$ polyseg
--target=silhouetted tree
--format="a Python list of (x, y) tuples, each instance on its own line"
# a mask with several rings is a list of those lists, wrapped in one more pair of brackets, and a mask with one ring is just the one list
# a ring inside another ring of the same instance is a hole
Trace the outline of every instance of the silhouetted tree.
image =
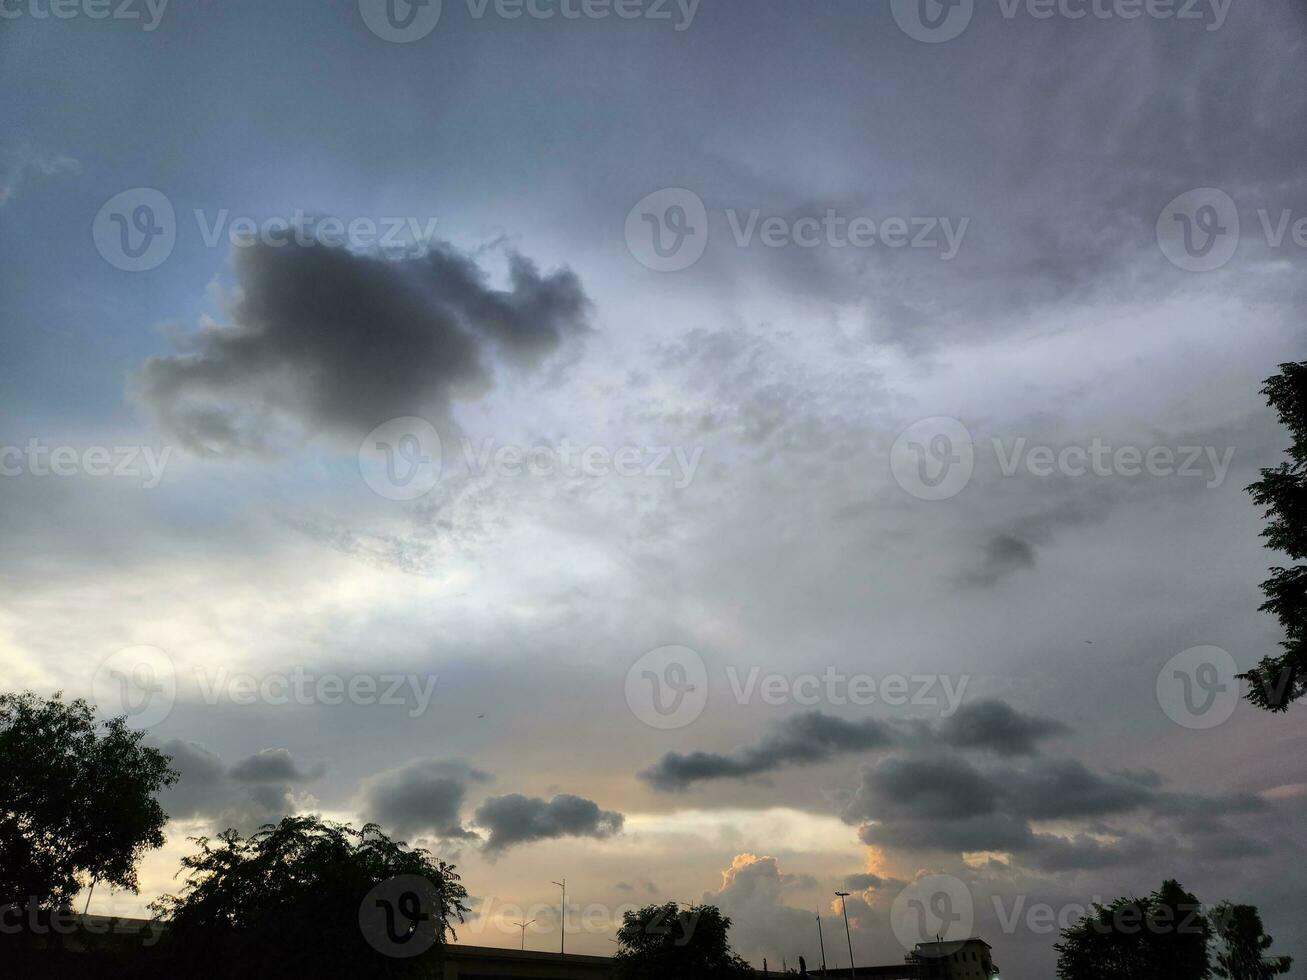
[(728, 937), (731, 920), (712, 905), (697, 905), (682, 910), (675, 901), (660, 905), (652, 905), (625, 913), (623, 924), (618, 933), (619, 951), (615, 954), (616, 976), (622, 980), (665, 980), (673, 977), (679, 980), (726, 980), (752, 976), (752, 971), (748, 964), (730, 949)]
[[(151, 907), (172, 927), (162, 952), (166, 975), (203, 977), (296, 976), (400, 977), (441, 975), (439, 949), (456, 922), (464, 921), (467, 894), (454, 867), (422, 850), (391, 839), (372, 823), (359, 830), (313, 817), (288, 817), (245, 838), (231, 829), (214, 840), (193, 837), (199, 852), (182, 859), (187, 881), (180, 896), (166, 895)], [(406, 883), (419, 880), (416, 890)]]
[(1264, 953), (1271, 947), (1274, 939), (1264, 933), (1263, 924), (1256, 906), (1231, 904), (1226, 902), (1213, 909), (1210, 917), (1214, 933), (1224, 948), (1216, 953), (1215, 975), (1226, 980), (1266, 980), (1290, 972), (1292, 956), (1264, 957)]
[(1058, 953), (1058, 976), (1064, 980), (1202, 980), (1210, 976), (1208, 946), (1211, 930), (1197, 899), (1172, 880), (1167, 880), (1160, 889), (1143, 899), (1121, 898), (1106, 906), (1097, 906), (1076, 925), (1062, 932), (1062, 941), (1054, 946)]
[(136, 863), (144, 851), (162, 846), (166, 818), (154, 794), (178, 779), (165, 754), (141, 744), (145, 734), (127, 729), (125, 717), (97, 724), (91, 709), (83, 699), (65, 703), (60, 695), (48, 700), (27, 693), (0, 695), (0, 906), (35, 903), (43, 909), (67, 909), (82, 886), (98, 881), (137, 891)]
[[(1288, 460), (1275, 469), (1261, 469), (1261, 479), (1248, 488), (1256, 503), (1267, 508), (1268, 525), (1263, 532), (1267, 547), (1283, 552), (1296, 561), (1307, 557), (1307, 362), (1281, 364), (1281, 373), (1266, 380), (1262, 391), (1294, 440), (1287, 450)], [(1286, 632), (1281, 655), (1267, 657), (1241, 677), (1249, 681), (1248, 700), (1264, 709), (1280, 713), (1307, 693), (1307, 565), (1271, 568), (1271, 577), (1260, 586), (1267, 599), (1260, 608), (1275, 614)]]

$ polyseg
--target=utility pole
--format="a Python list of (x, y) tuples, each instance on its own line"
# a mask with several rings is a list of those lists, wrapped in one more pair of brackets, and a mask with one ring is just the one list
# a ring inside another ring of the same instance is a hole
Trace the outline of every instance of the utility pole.
[(522, 936), (520, 949), (524, 951), (525, 945), (525, 929), (530, 925), (538, 921), (533, 919), (526, 922), (514, 922), (513, 924), (521, 929), (521, 934)]
[(562, 889), (562, 898), (560, 928), (560, 958), (565, 957), (565, 938), (566, 916), (566, 880), (565, 878), (560, 882), (556, 881), (551, 883), (558, 886)]
[(818, 912), (816, 919), (818, 927), (822, 964), (822, 978), (826, 977), (827, 973), (826, 961), (824, 949), (824, 937), (822, 933), (821, 917)]
[(848, 942), (848, 947), (850, 959), (850, 976), (856, 979), (856, 968), (854, 965), (854, 961), (847, 915), (847, 908), (845, 900), (851, 893), (836, 891), (836, 896), (840, 897), (846, 931), (846, 938)]

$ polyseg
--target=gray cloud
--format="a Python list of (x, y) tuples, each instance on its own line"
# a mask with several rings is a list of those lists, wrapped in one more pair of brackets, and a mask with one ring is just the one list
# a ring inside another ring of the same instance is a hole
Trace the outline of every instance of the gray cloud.
[(219, 756), (194, 741), (175, 739), (157, 745), (172, 760), (171, 764), (180, 774), (179, 781), (161, 793), (160, 802), (171, 819), (204, 819), (217, 829), (232, 827), (246, 831), (295, 811), (299, 805), (293, 795), (297, 785), (313, 781), (325, 774), (326, 766), (318, 765), (306, 769), (298, 764), (286, 749), (266, 749), (227, 768)]
[(806, 948), (809, 942), (814, 942), (815, 921), (813, 912), (789, 904), (789, 896), (797, 890), (814, 888), (819, 883), (809, 875), (783, 872), (776, 857), (739, 853), (722, 873), (722, 885), (718, 890), (704, 894), (704, 901), (716, 905), (733, 920), (731, 942), (736, 949), (756, 958), (766, 954), (776, 963), (783, 956), (793, 956), (795, 948)]
[(254, 783), (267, 782), (301, 782), (321, 777), (326, 768), (320, 765), (309, 771), (301, 769), (287, 749), (283, 748), (263, 750), (233, 765), (229, 773), (232, 778), (240, 782)]
[(80, 168), (78, 161), (66, 154), (38, 146), (27, 139), (0, 147), (0, 207), (6, 205), (17, 193), (20, 187), (31, 175), (50, 176), (61, 173), (76, 173)]
[(179, 780), (161, 793), (161, 805), (171, 818), (186, 818), (219, 810), (230, 803), (230, 787), (224, 786), (227, 776), (225, 767), (219, 757), (197, 742), (175, 739), (156, 746), (171, 758), (171, 765), (180, 775)]
[(956, 714), (933, 727), (922, 724), (893, 724), (874, 719), (852, 722), (813, 710), (775, 723), (758, 743), (729, 754), (707, 752), (669, 753), (638, 775), (660, 792), (686, 791), (694, 783), (713, 780), (746, 778), (767, 774), (791, 765), (821, 763), (846, 754), (882, 749), (915, 741), (930, 745), (936, 740), (967, 750), (989, 750), (1002, 755), (1033, 754), (1040, 740), (1067, 730), (1059, 722), (1021, 713), (998, 700), (983, 700), (959, 709)]
[(425, 834), (454, 839), (471, 838), (477, 836), (462, 826), (461, 812), (469, 787), (489, 782), (492, 777), (460, 760), (422, 759), (379, 775), (369, 782), (364, 791), (368, 818), (405, 836)]
[(851, 722), (813, 711), (782, 720), (756, 745), (728, 755), (704, 752), (666, 754), (653, 766), (640, 773), (640, 777), (662, 792), (684, 790), (697, 781), (755, 776), (771, 772), (788, 765), (826, 761), (840, 754), (886, 747), (894, 742), (896, 736), (887, 725), (875, 719)]
[(963, 574), (962, 579), (965, 584), (980, 587), (990, 586), (1015, 572), (1033, 568), (1036, 563), (1035, 550), (1029, 542), (1010, 534), (997, 534), (985, 541), (979, 565)]
[(1005, 702), (995, 699), (987, 699), (963, 704), (953, 716), (940, 722), (936, 731), (945, 744), (960, 748), (983, 747), (1002, 755), (1030, 755), (1038, 752), (1038, 743), (1044, 739), (1069, 732), (1068, 727), (1058, 721), (1020, 713)]
[(418, 258), (392, 259), (329, 247), (288, 242), (280, 247), (262, 243), (235, 249), (234, 264), (238, 289), (227, 308), (230, 324), (209, 324), (179, 342), (178, 354), (147, 359), (136, 381), (137, 392), (163, 424), (192, 450), (207, 455), (272, 454), (320, 431), (356, 438), (388, 419), (416, 414), (447, 422), (452, 400), (478, 396), (493, 383), (493, 355), (519, 370), (536, 367), (568, 338), (585, 332), (589, 302), (577, 276), (567, 269), (542, 276), (530, 259), (509, 252), (509, 290), (493, 289), (473, 258), (442, 242)]
[(845, 890), (863, 892), (889, 887), (898, 887), (903, 885), (902, 881), (892, 878), (886, 878), (870, 873), (859, 873), (846, 876), (843, 882)]
[[(1266, 808), (1261, 800), (1239, 794), (1207, 797), (1165, 792), (1156, 774), (1124, 772), (1096, 773), (1074, 759), (1034, 759), (1021, 765), (977, 766), (956, 755), (920, 754), (889, 758), (864, 770), (861, 783), (843, 812), (845, 820), (862, 824), (859, 835), (865, 843), (921, 850), (1011, 852), (1026, 867), (1046, 872), (1107, 868), (1136, 861), (1161, 849), (1218, 855), (1223, 861), (1245, 853), (1259, 853), (1259, 842), (1230, 829), (1221, 818), (1226, 815), (1252, 813)], [(1079, 822), (1085, 829), (1067, 836), (1035, 832), (1033, 822), (1050, 820)], [(1102, 824), (1102, 818), (1124, 818), (1132, 816), (1146, 817), (1149, 833)]]
[(477, 810), (474, 818), (475, 824), (490, 831), (484, 848), (489, 852), (498, 852), (517, 844), (568, 836), (605, 838), (621, 832), (625, 817), (621, 813), (603, 810), (593, 801), (569, 794), (559, 794), (549, 801), (539, 798), (529, 798), (518, 793), (487, 799)]

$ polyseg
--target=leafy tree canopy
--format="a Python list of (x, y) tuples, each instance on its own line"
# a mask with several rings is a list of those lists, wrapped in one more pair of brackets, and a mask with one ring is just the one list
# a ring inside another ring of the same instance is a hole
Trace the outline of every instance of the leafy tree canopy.
[(179, 778), (164, 754), (141, 744), (145, 734), (127, 729), (125, 717), (97, 724), (90, 707), (83, 699), (65, 703), (60, 695), (48, 700), (27, 693), (0, 695), (0, 906), (35, 902), (43, 908), (67, 909), (81, 887), (96, 880), (136, 892), (138, 883), (135, 866), (144, 851), (162, 846), (166, 816), (154, 795)]
[(1264, 956), (1274, 942), (1272, 938), (1264, 933), (1263, 923), (1255, 906), (1226, 903), (1216, 906), (1211, 915), (1212, 928), (1224, 947), (1216, 955), (1215, 975), (1226, 980), (1267, 980), (1290, 972), (1292, 962), (1291, 956)]
[(439, 947), (467, 911), (467, 894), (454, 867), (422, 850), (391, 839), (370, 823), (360, 830), (308, 816), (295, 816), (245, 837), (230, 829), (215, 840), (194, 837), (198, 852), (183, 859), (186, 882), (181, 894), (164, 896), (153, 907), (171, 927), (167, 955), (174, 975), (220, 977), (328, 975), (358, 977), (439, 976)]
[[(1261, 469), (1261, 479), (1247, 488), (1257, 504), (1266, 508), (1267, 527), (1263, 532), (1267, 547), (1284, 553), (1297, 562), (1307, 557), (1307, 362), (1281, 364), (1281, 374), (1267, 379), (1262, 391), (1294, 440), (1286, 452), (1288, 459), (1275, 468)], [(1248, 700), (1267, 711), (1283, 712), (1294, 702), (1307, 695), (1307, 564), (1272, 568), (1270, 577), (1260, 586), (1267, 599), (1260, 608), (1276, 615), (1285, 631), (1281, 654), (1267, 657), (1241, 677), (1249, 681)]]
[(683, 909), (674, 901), (625, 913), (623, 925), (618, 933), (619, 950), (614, 956), (620, 980), (665, 980), (671, 976), (682, 980), (714, 980), (752, 976), (752, 971), (748, 964), (731, 950), (727, 937), (732, 921), (712, 905), (697, 905)]
[(1170, 880), (1144, 899), (1121, 898), (1106, 906), (1096, 906), (1087, 917), (1062, 933), (1061, 942), (1054, 946), (1058, 953), (1058, 976), (1063, 980), (1203, 980), (1210, 976), (1208, 945), (1212, 931), (1196, 897), (1188, 893), (1176, 881)]

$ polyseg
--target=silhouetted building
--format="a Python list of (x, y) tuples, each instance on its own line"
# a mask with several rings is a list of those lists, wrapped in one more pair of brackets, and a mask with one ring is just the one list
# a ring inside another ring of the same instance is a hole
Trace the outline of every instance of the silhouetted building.
[(998, 967), (993, 963), (990, 945), (976, 936), (965, 940), (919, 943), (907, 959), (908, 963), (915, 967), (917, 980), (990, 980), (998, 975)]

